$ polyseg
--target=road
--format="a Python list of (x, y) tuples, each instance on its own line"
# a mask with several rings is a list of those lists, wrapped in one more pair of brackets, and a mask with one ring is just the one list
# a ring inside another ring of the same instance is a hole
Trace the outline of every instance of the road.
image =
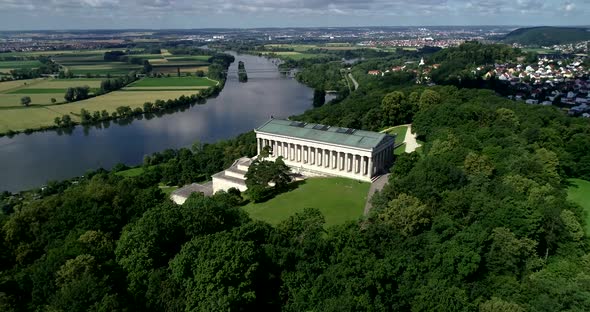
[(357, 90), (359, 86), (358, 82), (355, 80), (351, 73), (348, 73), (349, 78), (350, 78), (354, 85), (354, 90)]
[(377, 191), (381, 191), (386, 184), (388, 183), (389, 177), (390, 174), (386, 174), (379, 177), (374, 181), (372, 183), (368, 192), (368, 194), (366, 204), (364, 210), (364, 214), (366, 217), (369, 213), (372, 207), (371, 200), (373, 196)]

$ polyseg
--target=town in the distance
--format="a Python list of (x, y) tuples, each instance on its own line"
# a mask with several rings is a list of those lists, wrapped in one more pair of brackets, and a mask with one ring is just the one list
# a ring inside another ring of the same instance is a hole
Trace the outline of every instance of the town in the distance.
[[(141, 29), (29, 30), (0, 30), (0, 311), (425, 311), (505, 312), (552, 311), (590, 311), (590, 26), (391, 26)], [(306, 20), (347, 16), (365, 17), (367, 8), (405, 6), (397, 1), (354, 4), (256, 1), (258, 10), (241, 1), (220, 1), (224, 10), (243, 9), (244, 19), (285, 4), (268, 23), (303, 6)], [(472, 10), (495, 16), (505, 9), (486, 10), (501, 5), (516, 11), (549, 16), (535, 9), (537, 1), (477, 3), (452, 0), (447, 3), (459, 12)], [(152, 17), (155, 25), (167, 22), (154, 12), (165, 6), (194, 13), (185, 1), (142, 1), (145, 12), (129, 13), (130, 20)], [(132, 8), (120, 1), (81, 1), (87, 9), (105, 20)], [(565, 1), (556, 12), (562, 20), (589, 11), (585, 1)], [(55, 16), (76, 7), (77, 2), (51, 1), (56, 10), (30, 0)], [(430, 19), (437, 1), (421, 1), (418, 5)], [(0, 25), (17, 29), (11, 17), (0, 11)], [(27, 8), (15, 1), (0, 2), (8, 11)]]

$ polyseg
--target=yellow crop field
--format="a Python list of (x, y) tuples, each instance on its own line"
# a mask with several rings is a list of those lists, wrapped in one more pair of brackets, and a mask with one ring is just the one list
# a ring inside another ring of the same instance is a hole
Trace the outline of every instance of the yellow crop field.
[(110, 113), (115, 112), (117, 107), (124, 106), (128, 106), (132, 108), (142, 107), (145, 102), (153, 102), (159, 99), (164, 100), (178, 98), (183, 95), (189, 95), (198, 93), (198, 91), (153, 91), (149, 92), (137, 91), (116, 91), (107, 94), (82, 101), (60, 105), (52, 106), (50, 107), (52, 110), (61, 114), (79, 114), (80, 110), (83, 108), (91, 112), (106, 110)]
[(30, 79), (26, 80), (22, 80), (10, 81), (0, 82), (0, 92), (6, 91), (19, 88), (25, 86), (32, 84), (38, 83), (43, 81), (43, 79)]
[(150, 59), (148, 60), (150, 64), (163, 64), (168, 62), (168, 60), (163, 58), (159, 58), (161, 59)]
[(150, 91), (169, 90), (173, 91), (178, 90), (194, 90), (205, 89), (210, 88), (207, 86), (161, 86), (157, 87), (127, 87), (122, 90), (131, 91)]
[[(0, 133), (4, 133), (10, 130), (15, 131), (23, 131), (29, 129), (37, 129), (42, 127), (53, 126), (56, 118), (69, 114), (74, 121), (79, 121), (79, 116), (81, 109), (85, 109), (92, 113), (93, 112), (106, 110), (109, 114), (115, 113), (118, 107), (127, 106), (133, 109), (142, 108), (145, 102), (153, 102), (160, 100), (176, 99), (184, 95), (188, 96), (199, 93), (199, 90), (209, 88), (211, 83), (204, 83), (205, 78), (198, 78), (184, 77), (182, 78), (163, 78), (155, 79), (146, 85), (130, 87), (120, 91), (116, 91), (81, 101), (70, 103), (63, 103), (63, 93), (54, 91), (61, 91), (67, 87), (85, 85), (92, 87), (97, 87), (101, 84), (99, 79), (78, 79), (62, 80), (42, 79), (28, 81), (25, 86), (25, 81), (3, 83), (0, 87), (6, 91), (0, 91)], [(31, 103), (30, 107), (21, 107), (21, 100), (22, 96), (30, 96)], [(185, 84), (187, 80), (198, 83), (191, 86)], [(56, 98), (57, 104), (50, 103), (52, 98)], [(30, 92), (20, 92), (24, 90), (30, 90)]]
[(40, 107), (38, 108), (28, 108), (4, 110), (0, 110), (0, 132), (6, 132), (9, 130), (21, 131), (27, 129), (38, 128), (44, 126), (53, 126), (55, 117), (57, 117), (61, 115), (44, 107)]
[(66, 89), (70, 87), (87, 86), (91, 88), (100, 88), (102, 80), (98, 79), (93, 80), (91, 79), (66, 79), (62, 80), (45, 80), (38, 83), (30, 87), (37, 89)]

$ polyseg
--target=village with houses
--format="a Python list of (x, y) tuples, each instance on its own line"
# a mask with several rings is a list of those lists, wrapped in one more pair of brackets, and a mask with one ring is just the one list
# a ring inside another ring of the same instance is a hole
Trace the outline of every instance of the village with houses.
[[(546, 55), (539, 58), (537, 62), (528, 64), (524, 63), (509, 63), (479, 66), (470, 70), (473, 76), (485, 80), (496, 79), (503, 84), (511, 92), (505, 97), (517, 101), (521, 101), (531, 105), (543, 105), (547, 106), (554, 105), (567, 110), (569, 115), (590, 118), (590, 68), (584, 65), (584, 58), (580, 56), (563, 57), (563, 55)], [(442, 65), (436, 64), (427, 65), (423, 57), (416, 68), (415, 62), (407, 62), (401, 66), (394, 66), (384, 71), (378, 70), (369, 70), (367, 75), (376, 76), (383, 76), (389, 73), (404, 72), (411, 72), (417, 75), (416, 83), (434, 85), (430, 77), (431, 72), (437, 69)]]

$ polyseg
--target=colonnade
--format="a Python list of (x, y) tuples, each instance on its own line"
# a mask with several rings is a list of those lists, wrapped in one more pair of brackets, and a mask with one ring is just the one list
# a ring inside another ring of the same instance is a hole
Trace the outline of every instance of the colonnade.
[(359, 153), (345, 152), (336, 148), (329, 148), (329, 146), (322, 148), (303, 144), (291, 143), (261, 138), (257, 138), (258, 152), (260, 153), (265, 146), (269, 146), (272, 158), (283, 157), (286, 163), (291, 163), (300, 164), (309, 169), (316, 169), (320, 171), (340, 172), (348, 175), (352, 174), (361, 177), (370, 179), (377, 171), (385, 168), (386, 164), (393, 160), (393, 146), (385, 149), (374, 155), (368, 156), (371, 152)]

